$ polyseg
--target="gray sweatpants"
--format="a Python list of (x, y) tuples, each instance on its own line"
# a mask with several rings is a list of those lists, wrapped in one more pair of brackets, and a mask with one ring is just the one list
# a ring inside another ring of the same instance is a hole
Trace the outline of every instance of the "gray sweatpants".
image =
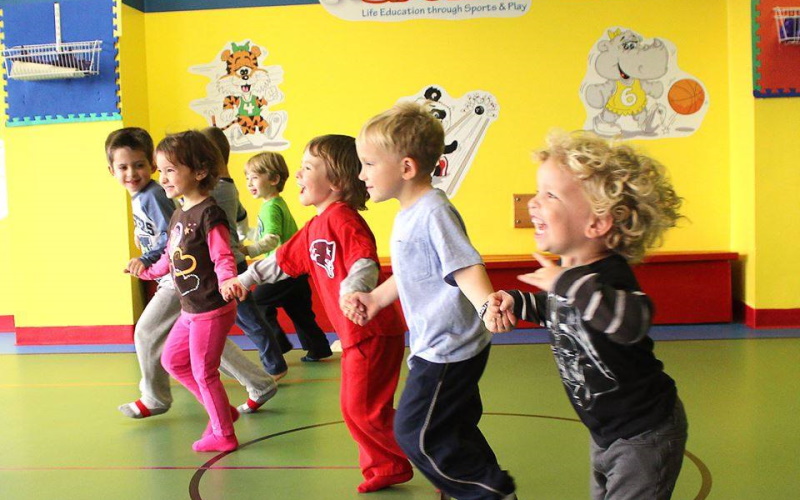
[[(149, 408), (169, 408), (172, 402), (169, 378), (161, 363), (161, 356), (166, 338), (181, 312), (179, 296), (171, 279), (167, 278), (161, 281), (155, 294), (145, 308), (134, 329), (134, 343), (142, 377), (139, 384), (142, 403)], [(249, 397), (254, 400), (260, 396), (275, 389), (277, 383), (260, 366), (250, 361), (235, 343), (227, 338), (222, 355), (220, 371), (236, 380), (246, 388)]]
[(617, 439), (607, 448), (601, 448), (590, 438), (592, 468), (591, 487), (591, 499), (596, 500), (670, 500), (681, 468), (687, 437), (688, 423), (682, 403), (678, 398), (672, 414), (656, 428), (627, 439)]

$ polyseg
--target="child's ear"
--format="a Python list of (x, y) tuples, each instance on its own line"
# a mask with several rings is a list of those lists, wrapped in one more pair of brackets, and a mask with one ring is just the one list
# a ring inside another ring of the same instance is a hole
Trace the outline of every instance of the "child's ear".
[(599, 215), (593, 214), (590, 223), (585, 230), (585, 234), (587, 237), (592, 239), (604, 237), (609, 232), (613, 225), (613, 219), (610, 213), (604, 213), (606, 214)]
[(195, 173), (196, 180), (200, 181), (208, 176), (208, 170), (204, 169), (200, 169), (202, 170), (196, 170)]
[(401, 159), (402, 174), (402, 178), (407, 181), (416, 177), (419, 171), (419, 166), (417, 162), (413, 158), (409, 157), (405, 157)]
[(108, 165), (108, 167), (107, 167), (110, 174), (113, 176), (114, 174), (113, 166), (112, 165)]

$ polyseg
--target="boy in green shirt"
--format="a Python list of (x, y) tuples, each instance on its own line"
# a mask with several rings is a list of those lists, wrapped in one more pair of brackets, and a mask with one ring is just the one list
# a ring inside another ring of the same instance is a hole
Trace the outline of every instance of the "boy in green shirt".
[[(289, 176), (287, 165), (281, 153), (265, 152), (253, 156), (244, 167), (248, 190), (253, 196), (264, 200), (258, 215), (258, 227), (248, 235), (248, 239), (256, 243), (245, 246), (246, 254), (251, 258), (270, 255), (278, 245), (286, 241), (297, 232), (297, 225), (284, 200), (280, 195)], [(277, 307), (282, 307), (294, 325), (301, 345), (308, 353), (300, 359), (305, 362), (315, 362), (332, 355), (328, 339), (315, 321), (315, 315), (312, 309), (311, 292), (306, 275), (258, 286), (253, 293), (253, 297), (259, 307), (262, 307), (267, 321), (274, 331), (276, 338), (281, 345), (289, 342), (277, 319)]]

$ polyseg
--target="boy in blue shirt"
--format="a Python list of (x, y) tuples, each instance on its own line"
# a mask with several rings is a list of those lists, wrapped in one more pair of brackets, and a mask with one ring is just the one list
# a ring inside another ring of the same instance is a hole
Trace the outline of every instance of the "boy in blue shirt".
[(395, 434), (398, 442), (413, 464), (435, 485), (445, 493), (460, 500), (481, 499), (515, 499), (515, 487), (512, 477), (500, 467), (494, 453), (478, 427), (483, 412), (478, 383), (489, 357), (491, 335), (481, 320), (487, 298), (493, 290), (481, 258), (470, 242), (461, 216), (441, 190), (433, 188), (431, 175), (444, 149), (444, 133), (440, 122), (418, 103), (403, 103), (369, 120), (356, 141), (362, 165), (360, 179), (365, 182), (371, 199), (377, 203), (395, 197), (400, 203), (391, 238), (392, 277), (369, 293), (358, 292), (342, 298), (341, 305), (345, 316), (362, 325), (399, 297), (410, 333), (409, 375), (395, 415)]
[[(153, 142), (148, 132), (140, 128), (130, 127), (114, 131), (108, 137), (105, 144), (109, 171), (130, 194), (134, 221), (134, 235), (137, 247), (143, 252), (141, 257), (131, 259), (126, 267), (130, 274), (137, 275), (157, 261), (167, 245), (169, 221), (176, 207), (166, 195), (162, 187), (150, 177), (156, 170), (152, 162), (154, 150)], [(141, 397), (133, 402), (119, 406), (120, 412), (131, 418), (144, 418), (165, 413), (172, 404), (169, 376), (161, 365), (161, 355), (167, 335), (180, 314), (180, 302), (171, 277), (167, 276), (159, 280), (157, 290), (146, 306), (135, 327), (134, 342), (142, 377), (139, 385)], [(247, 389), (249, 400), (265, 402), (278, 391), (274, 380), (248, 359), (232, 341), (227, 339), (222, 357), (221, 371), (237, 379)]]

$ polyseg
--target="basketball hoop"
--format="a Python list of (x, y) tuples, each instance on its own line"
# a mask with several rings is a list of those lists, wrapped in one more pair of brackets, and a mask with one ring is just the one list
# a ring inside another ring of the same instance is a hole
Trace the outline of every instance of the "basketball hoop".
[(783, 44), (792, 45), (800, 44), (800, 8), (796, 7), (776, 7), (773, 9), (779, 43)]

